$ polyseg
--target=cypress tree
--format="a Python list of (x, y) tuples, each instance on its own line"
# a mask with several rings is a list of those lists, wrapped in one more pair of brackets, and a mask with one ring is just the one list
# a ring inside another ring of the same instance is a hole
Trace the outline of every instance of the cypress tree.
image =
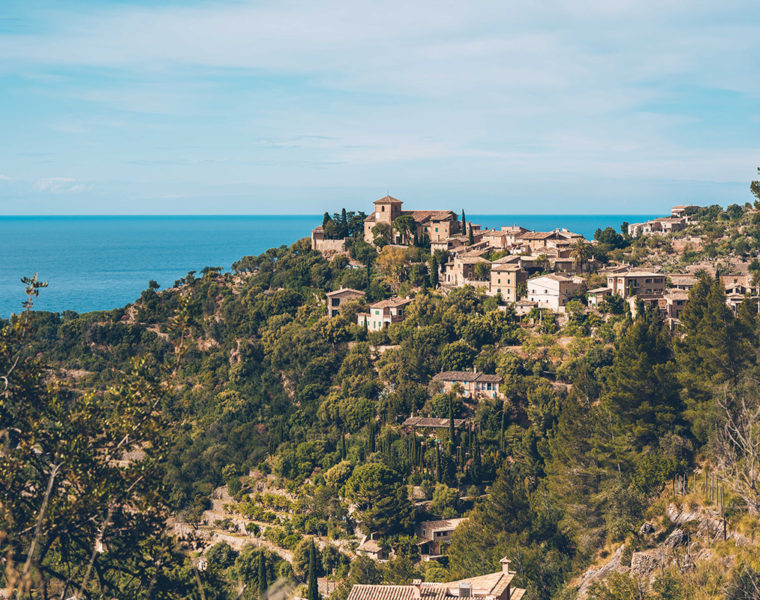
[(466, 223), (465, 212), (463, 208), (462, 210), (461, 219), (462, 225), (461, 223), (462, 229), (462, 234), (466, 234)]
[(501, 423), (500, 432), (500, 436), (499, 447), (502, 452), (505, 450), (505, 436), (507, 424), (507, 406), (505, 401), (502, 405)]
[(332, 220), (328, 212), (325, 212), (323, 216), (323, 220), (322, 225), (324, 227)]
[(345, 460), (347, 456), (346, 442), (345, 437), (345, 433), (343, 432), (341, 436), (341, 445), (340, 450), (341, 454), (341, 458)]
[(435, 256), (432, 256), (430, 260), (429, 267), (430, 272), (429, 274), (430, 282), (430, 286), (435, 290), (438, 286), (439, 281), (438, 272), (438, 262)]
[(375, 427), (374, 416), (369, 425), (369, 437), (368, 441), (369, 443), (368, 447), (369, 449), (369, 453), (373, 453), (376, 451), (375, 434)]
[(469, 226), (468, 239), (469, 245), (473, 245), (474, 243), (474, 236), (473, 232), (472, 223), (470, 223)]
[(320, 600), (320, 596), (318, 591), (317, 576), (316, 551), (313, 540), (309, 549), (308, 587), (307, 585), (307, 600)]
[(264, 551), (262, 550), (259, 555), (258, 576), (258, 594), (260, 599), (265, 597), (268, 586), (266, 571), (266, 565), (265, 560)]
[(449, 398), (449, 450), (451, 455), (453, 456), (456, 444), (456, 437), (454, 421), (454, 417), (453, 402), (451, 398)]
[(442, 471), (441, 464), (440, 445), (436, 443), (436, 481), (440, 484), (442, 481)]

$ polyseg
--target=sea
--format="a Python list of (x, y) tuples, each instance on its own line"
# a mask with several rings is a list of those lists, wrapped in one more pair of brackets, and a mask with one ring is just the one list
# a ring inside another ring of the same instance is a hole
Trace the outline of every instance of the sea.
[[(35, 303), (35, 310), (59, 312), (70, 310), (78, 313), (122, 307), (136, 300), (152, 279), (163, 287), (169, 287), (191, 270), (199, 271), (206, 266), (218, 266), (228, 271), (233, 262), (246, 255), (256, 255), (272, 247), (291, 244), (300, 238), (309, 236), (311, 229), (321, 223), (322, 215), (298, 215), (276, 216), (0, 216), (0, 319), (21, 311), (25, 295), (21, 277), (37, 274), (40, 280), (48, 282)], [(517, 224), (532, 230), (544, 231), (562, 227), (591, 239), (596, 229), (610, 226), (619, 231), (622, 221), (637, 222), (649, 219), (652, 215), (527, 215), (466, 215), (467, 220), (489, 228)]]

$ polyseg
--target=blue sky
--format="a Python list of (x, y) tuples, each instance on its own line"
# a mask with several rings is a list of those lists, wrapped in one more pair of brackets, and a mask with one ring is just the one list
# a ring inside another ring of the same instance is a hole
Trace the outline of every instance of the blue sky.
[(760, 161), (760, 22), (756, 0), (556, 0), (473, 2), (434, 1), (157, 1), (2, 0), (0, 12), (0, 214), (255, 214), (318, 213), (343, 207), (364, 209), (388, 191), (412, 208), (465, 208), (472, 213), (651, 213), (685, 202), (726, 204), (753, 200), (748, 189)]

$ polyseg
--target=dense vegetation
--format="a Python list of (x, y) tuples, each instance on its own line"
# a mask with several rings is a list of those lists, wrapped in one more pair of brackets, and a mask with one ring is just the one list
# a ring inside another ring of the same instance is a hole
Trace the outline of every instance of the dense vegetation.
[[(316, 574), (336, 574), (343, 581), (338, 598), (355, 582), (407, 582), (418, 576), (440, 581), (498, 570), (500, 557), (509, 555), (529, 598), (571, 597), (569, 580), (615, 542), (637, 543), (639, 526), (674, 477), (708, 463), (732, 481), (751, 480), (729, 493), (728, 515), (760, 514), (760, 490), (744, 449), (724, 434), (748, 411), (756, 410), (760, 327), (756, 301), (744, 301), (735, 315), (726, 305), (722, 285), (705, 274), (692, 290), (678, 330), (668, 330), (657, 312), (640, 305), (636, 319), (619, 305), (602, 314), (573, 309), (562, 327), (549, 313), (518, 318), (512, 309), (467, 287), (442, 295), (434, 290), (436, 261), (423, 247), (374, 249), (360, 240), (352, 244), (353, 265), (345, 256), (328, 261), (302, 241), (239, 260), (230, 274), (209, 267), (197, 278), (193, 272), (163, 292), (152, 283), (135, 304), (117, 310), (80, 315), (25, 312), (3, 325), (0, 346), (2, 452), (0, 456), (0, 548), (6, 568), (5, 583), (36, 597), (59, 596), (62, 589), (126, 597), (190, 597), (202, 587), (206, 598), (258, 597), (275, 581), (303, 582), (310, 598)], [(220, 543), (207, 553), (208, 569), (201, 574), (192, 567), (191, 548), (164, 535), (163, 522), (171, 512), (189, 523), (199, 523), (215, 489), (224, 485), (235, 500), (234, 507), (269, 544), (294, 553), (290, 564), (272, 550), (249, 546), (240, 552)], [(404, 321), (375, 334), (355, 324), (362, 302), (352, 301), (337, 318), (325, 317), (324, 292), (344, 286), (367, 291), (368, 302), (399, 292), (415, 294)], [(447, 564), (417, 564), (411, 525), (416, 519), (470, 515), (454, 536)], [(456, 393), (443, 394), (430, 383), (437, 371), (473, 368), (502, 375), (507, 398), (469, 402)], [(703, 217), (696, 228), (722, 231), (735, 251), (735, 234), (757, 247), (758, 213), (744, 206)], [(345, 557), (357, 523), (380, 535), (396, 557), (386, 563)], [(596, 257), (635, 260), (651, 242), (608, 231), (597, 232)], [(406, 433), (398, 425), (410, 414), (469, 419), (463, 430), (451, 428), (437, 439)], [(714, 575), (722, 590), (743, 590), (757, 581), (758, 557), (746, 551), (732, 568)], [(694, 582), (669, 571), (651, 594), (656, 598), (681, 598)], [(618, 579), (594, 591), (598, 598), (630, 598), (630, 580)], [(420, 489), (433, 503), (414, 507), (409, 487)], [(349, 214), (347, 235), (353, 235), (361, 217)], [(315, 549), (310, 535), (325, 542)], [(29, 282), (30, 300), (38, 290)]]

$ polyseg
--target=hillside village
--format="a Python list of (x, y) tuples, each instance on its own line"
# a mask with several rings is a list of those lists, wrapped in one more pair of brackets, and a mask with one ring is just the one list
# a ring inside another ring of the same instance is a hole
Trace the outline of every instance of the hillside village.
[[(431, 278), (442, 293), (466, 286), (470, 286), (498, 299), (502, 307), (511, 306), (518, 315), (527, 315), (534, 309), (550, 311), (561, 318), (571, 312), (617, 310), (623, 302), (634, 315), (639, 306), (652, 305), (661, 312), (671, 327), (677, 326), (680, 314), (699, 271), (719, 276), (727, 294), (727, 302), (733, 310), (748, 296), (760, 299), (760, 291), (748, 260), (739, 254), (725, 262), (708, 260), (682, 265), (667, 263), (672, 254), (663, 256), (658, 242), (667, 237), (665, 250), (688, 252), (702, 248), (708, 243), (707, 236), (697, 234), (703, 209), (697, 206), (674, 205), (671, 215), (642, 223), (623, 223), (622, 235), (610, 229), (597, 232), (599, 239), (587, 240), (581, 235), (562, 228), (538, 233), (516, 225), (489, 230), (461, 219), (452, 211), (402, 211), (402, 202), (389, 195), (374, 202), (374, 211), (364, 219), (363, 241), (379, 249), (380, 254), (417, 246), (425, 247), (434, 257), (432, 267), (436, 272)], [(407, 298), (392, 298), (368, 304), (368, 311), (358, 314), (357, 323), (373, 331), (402, 320), (404, 307), (411, 301)], [(635, 262), (609, 260), (604, 252), (600, 261), (598, 249), (611, 237), (626, 241), (639, 240), (641, 247), (651, 248), (651, 253), (635, 257)], [(325, 238), (324, 226), (312, 230), (311, 247), (329, 258), (349, 254), (346, 245), (354, 241), (347, 237), (337, 240)], [(364, 298), (364, 292), (344, 287), (326, 294), (330, 314), (336, 317), (343, 302)], [(749, 208), (748, 214), (758, 214), (757, 209)], [(648, 246), (646, 238), (652, 238), (654, 244)]]
[[(154, 551), (151, 564), (166, 560), (185, 597), (260, 600), (277, 595), (315, 600), (404, 600), (478, 598), (485, 600), (652, 600), (742, 598), (696, 593), (711, 584), (715, 590), (747, 589), (760, 579), (760, 495), (746, 482), (759, 448), (730, 441), (731, 427), (757, 428), (757, 358), (760, 347), (757, 275), (760, 271), (760, 212), (757, 205), (675, 206), (669, 216), (597, 231), (591, 240), (562, 228), (538, 233), (514, 224), (488, 231), (453, 211), (405, 211), (400, 201), (385, 196), (369, 215), (344, 211), (326, 216), (309, 238), (237, 261), (229, 274), (214, 266), (191, 273), (164, 291), (151, 284), (133, 304), (111, 311), (79, 315), (27, 312), (19, 322), (18, 352), (43, 360), (55, 389), (91, 401), (127, 389), (114, 418), (125, 433), (116, 437), (121, 456), (107, 465), (108, 486), (120, 485), (126, 498), (145, 467), (160, 473), (140, 491), (156, 509), (145, 543), (171, 532), (173, 559)], [(97, 541), (96, 558), (119, 576), (123, 558), (135, 555), (129, 538), (102, 532), (102, 505), (92, 500), (86, 535)], [(100, 423), (61, 420), (53, 415), (43, 427), (78, 427), (97, 443)], [(65, 486), (57, 497), (56, 510), (82, 511)], [(99, 475), (76, 462), (64, 486)], [(18, 486), (27, 486), (28, 472), (17, 471)], [(44, 489), (49, 476), (39, 475), (34, 489)], [(128, 504), (119, 518), (133, 518)]]

